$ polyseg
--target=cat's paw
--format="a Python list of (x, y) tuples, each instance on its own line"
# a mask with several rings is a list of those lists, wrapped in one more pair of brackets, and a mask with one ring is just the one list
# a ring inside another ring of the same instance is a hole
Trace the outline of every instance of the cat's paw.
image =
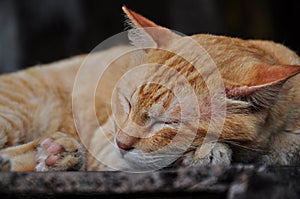
[(11, 163), (9, 155), (5, 154), (1, 154), (0, 157), (0, 171), (10, 171), (11, 169)]
[[(232, 155), (232, 151), (226, 144), (218, 143), (207, 143), (201, 147), (204, 147), (204, 150), (200, 150), (200, 148), (196, 149), (196, 151), (185, 156), (181, 161), (181, 165), (184, 166), (203, 166), (220, 165), (224, 166), (226, 165), (230, 165), (231, 163)], [(205, 152), (205, 154), (202, 153)]]
[(84, 167), (85, 161), (84, 151), (80, 143), (75, 139), (63, 133), (58, 132), (54, 134), (54, 135), (44, 139), (40, 142), (37, 148), (36, 167), (36, 171), (69, 171), (73, 170), (74, 171), (82, 169)]

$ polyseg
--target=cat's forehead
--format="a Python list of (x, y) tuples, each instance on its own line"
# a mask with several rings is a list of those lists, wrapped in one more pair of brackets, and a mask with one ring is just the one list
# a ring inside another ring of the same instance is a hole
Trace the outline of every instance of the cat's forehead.
[(174, 97), (172, 91), (163, 86), (163, 85), (155, 83), (146, 83), (142, 85), (133, 93), (132, 98), (141, 106), (146, 108), (150, 108), (156, 105), (167, 107)]

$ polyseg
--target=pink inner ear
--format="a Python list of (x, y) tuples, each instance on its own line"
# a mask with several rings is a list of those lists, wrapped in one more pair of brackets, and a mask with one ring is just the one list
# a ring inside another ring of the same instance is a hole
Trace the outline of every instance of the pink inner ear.
[(133, 23), (139, 28), (152, 27), (159, 27), (158, 25), (142, 16), (139, 14), (129, 9), (125, 6), (123, 6), (122, 9)]
[(282, 82), (283, 82), (296, 75), (300, 72), (300, 66), (292, 65), (275, 65), (271, 66), (266, 64), (261, 63), (263, 64), (258, 64), (254, 66), (254, 69), (252, 73), (252, 76), (248, 77), (245, 82), (246, 85), (241, 86), (227, 87), (225, 88), (226, 96), (229, 97), (241, 97), (249, 95), (259, 90), (270, 87), (271, 86), (277, 85)]
[(265, 87), (263, 86), (253, 86), (249, 87), (247, 86), (243, 86), (241, 87), (225, 88), (225, 90), (226, 96), (230, 98), (231, 97), (241, 97), (249, 95), (253, 93), (261, 88)]
[(249, 78), (250, 81), (248, 86), (273, 85), (271, 84), (273, 84), (287, 79), (299, 73), (300, 71), (300, 66), (294, 65), (270, 65), (262, 63), (258, 64), (257, 63), (254, 67), (253, 76)]

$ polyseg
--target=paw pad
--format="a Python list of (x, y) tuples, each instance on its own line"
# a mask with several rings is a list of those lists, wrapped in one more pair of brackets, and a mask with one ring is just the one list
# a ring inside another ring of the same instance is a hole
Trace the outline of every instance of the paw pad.
[(36, 170), (39, 171), (49, 171), (54, 170), (52, 171), (69, 170), (79, 170), (84, 163), (84, 159), (82, 150), (80, 144), (73, 138), (64, 135), (57, 138), (58, 137), (52, 138), (54, 137), (47, 138), (42, 141), (37, 148), (37, 152), (36, 163), (37, 161)]

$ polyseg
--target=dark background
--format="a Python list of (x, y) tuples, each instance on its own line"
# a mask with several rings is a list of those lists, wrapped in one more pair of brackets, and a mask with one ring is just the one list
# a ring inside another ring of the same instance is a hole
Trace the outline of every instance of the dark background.
[(16, 0), (0, 0), (0, 73), (18, 70), (34, 64), (45, 63), (83, 53), (87, 53), (102, 41), (124, 29), (124, 17), (120, 6), (125, 5), (147, 17), (159, 24), (186, 34), (203, 33), (208, 33), (245, 38), (269, 39), (286, 45), (300, 54), (300, 33), (299, 29), (300, 1), (286, 0), (282, 1), (270, 0), (122, 0)]

